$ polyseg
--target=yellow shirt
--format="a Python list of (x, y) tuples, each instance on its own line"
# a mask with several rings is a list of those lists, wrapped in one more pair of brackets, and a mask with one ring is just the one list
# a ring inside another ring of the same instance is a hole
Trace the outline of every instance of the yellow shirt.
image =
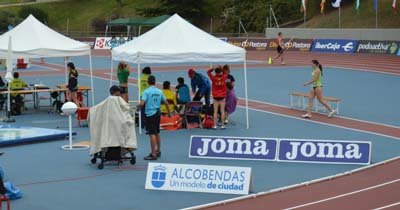
[(148, 83), (147, 79), (148, 81), (148, 77), (151, 75), (145, 74), (141, 74), (140, 81), (140, 95), (141, 97), (145, 89), (147, 89), (149, 87)]
[[(174, 92), (169, 89), (163, 89), (162, 91), (165, 97), (169, 104), (169, 108), (170, 112), (173, 112), (175, 109), (176, 104), (177, 104), (175, 92)], [(165, 104), (162, 104), (160, 108), (162, 113), (168, 113), (168, 111)]]

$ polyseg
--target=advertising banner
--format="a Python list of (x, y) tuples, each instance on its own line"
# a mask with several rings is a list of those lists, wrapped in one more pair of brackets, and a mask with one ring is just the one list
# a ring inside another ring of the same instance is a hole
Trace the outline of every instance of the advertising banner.
[(295, 162), (324, 163), (358, 164), (363, 164), (365, 165), (370, 164), (371, 158), (371, 142), (351, 141), (344, 141), (322, 140), (308, 140), (286, 139), (279, 139), (279, 154), (278, 161)]
[(228, 37), (227, 42), (236, 46), (241, 47), (247, 50), (267, 50), (268, 46), (268, 40), (263, 38), (259, 39), (252, 38), (248, 39), (244, 38), (229, 38)]
[(276, 139), (259, 138), (237, 137), (204, 136), (191, 136), (190, 144), (189, 157), (192, 158), (202, 158), (225, 159), (233, 159), (256, 160), (276, 160), (276, 155), (278, 140)]
[(86, 37), (84, 38), (76, 38), (76, 40), (87, 44), (91, 46), (91, 50), (92, 48), (93, 50), (95, 45), (96, 39), (95, 37)]
[(204, 165), (172, 164), (168, 163), (149, 163), (148, 166), (145, 187), (145, 189), (158, 190), (178, 191), (199, 192), (211, 193), (234, 194), (248, 194), (251, 187), (251, 168), (245, 167), (216, 166)]
[[(285, 47), (286, 47), (288, 51), (310, 51), (312, 44), (313, 40), (309, 39), (293, 39), (291, 42), (290, 39), (283, 39), (284, 44), (285, 42)], [(269, 39), (268, 41), (269, 45), (268, 46), (268, 50), (276, 50), (278, 45), (276, 40), (274, 39)]]
[(356, 52), (361, 53), (366, 53), (385, 54), (396, 54), (397, 50), (398, 51), (400, 44), (400, 42), (392, 41), (368, 41), (360, 40)]
[(313, 43), (311, 51), (314, 52), (320, 52), (341, 53), (354, 53), (357, 48), (358, 41), (356, 40), (352, 40), (332, 39), (315, 39)]
[[(276, 50), (277, 46), (277, 44), (276, 39), (272, 39), (258, 38), (260, 39), (252, 38), (247, 39), (245, 38), (228, 38), (227, 41), (232, 44), (246, 49), (247, 50)], [(290, 42), (289, 43), (290, 39), (284, 39), (285, 44), (289, 51), (310, 51), (312, 44), (313, 40), (309, 39), (294, 39)]]
[(115, 38), (109, 37), (97, 37), (96, 40), (95, 44), (94, 49), (111, 49), (115, 47), (119, 46), (127, 42), (128, 41), (128, 37), (113, 37)]

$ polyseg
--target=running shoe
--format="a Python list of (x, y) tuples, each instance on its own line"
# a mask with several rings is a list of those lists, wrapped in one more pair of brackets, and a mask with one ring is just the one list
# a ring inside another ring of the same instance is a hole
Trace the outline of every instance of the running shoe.
[(227, 128), (225, 126), (221, 126), (221, 130), (222, 128), (223, 130)]
[(328, 117), (331, 118), (336, 112), (336, 110), (331, 110), (333, 111), (329, 112)]
[(301, 116), (303, 118), (309, 118), (313, 117), (309, 114), (307, 113)]
[(213, 126), (212, 128), (213, 130), (217, 130), (217, 126)]
[(226, 119), (224, 123), (227, 124), (229, 123), (228, 119)]
[(158, 158), (161, 157), (161, 151), (157, 151), (157, 156)]
[(157, 160), (157, 156), (153, 156), (151, 152), (148, 156), (144, 157), (144, 160)]

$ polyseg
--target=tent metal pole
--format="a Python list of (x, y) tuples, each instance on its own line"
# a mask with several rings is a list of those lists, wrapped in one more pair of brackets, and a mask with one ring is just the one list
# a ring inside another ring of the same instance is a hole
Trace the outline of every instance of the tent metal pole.
[(247, 66), (246, 57), (245, 55), (244, 64), (244, 75), (245, 91), (245, 101), (246, 117), (246, 128), (249, 129), (249, 120), (248, 103), (248, 97), (247, 80)]
[(114, 66), (113, 63), (112, 54), (111, 56), (111, 65), (110, 70), (111, 68), (110, 79), (110, 88), (113, 84), (113, 78), (112, 80), (114, 70), (113, 67)]
[(91, 88), (91, 100), (92, 104), (90, 105), (94, 106), (95, 105), (94, 94), (95, 90), (94, 89), (93, 80), (93, 76), (92, 61), (92, 57), (90, 52), (89, 57), (90, 72)]
[[(137, 65), (137, 82), (136, 82), (138, 89), (138, 103), (140, 103), (140, 98), (141, 100), (140, 95), (141, 90), (140, 83), (140, 76), (141, 78), (140, 71), (140, 62), (138, 62)], [(142, 130), (141, 117), (141, 107), (138, 111), (139, 115), (138, 117), (139, 123), (139, 134), (142, 134)]]

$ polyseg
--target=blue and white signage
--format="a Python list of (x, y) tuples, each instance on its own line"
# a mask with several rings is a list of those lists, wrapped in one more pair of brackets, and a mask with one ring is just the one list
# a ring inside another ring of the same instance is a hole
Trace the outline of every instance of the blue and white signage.
[(370, 164), (371, 156), (371, 142), (351, 141), (344, 141), (322, 140), (308, 140), (286, 139), (280, 139), (279, 144), (279, 154), (278, 161), (295, 162), (327, 163), (356, 164)]
[(397, 56), (400, 56), (400, 46), (398, 50)]
[(213, 193), (234, 194), (248, 194), (250, 189), (251, 179), (251, 168), (245, 167), (212, 166), (206, 165), (193, 165), (181, 164), (159, 163), (149, 163), (147, 172), (145, 189), (178, 191), (199, 192)]
[(338, 39), (340, 40), (332, 39), (318, 39), (314, 40), (313, 45), (311, 51), (314, 52), (323, 52), (344, 53), (354, 53), (357, 48), (358, 41), (356, 40), (346, 40)]
[(190, 158), (202, 158), (225, 159), (235, 159), (258, 160), (275, 160), (277, 151), (277, 139), (259, 138), (237, 137), (206, 136), (191, 136), (189, 155)]

